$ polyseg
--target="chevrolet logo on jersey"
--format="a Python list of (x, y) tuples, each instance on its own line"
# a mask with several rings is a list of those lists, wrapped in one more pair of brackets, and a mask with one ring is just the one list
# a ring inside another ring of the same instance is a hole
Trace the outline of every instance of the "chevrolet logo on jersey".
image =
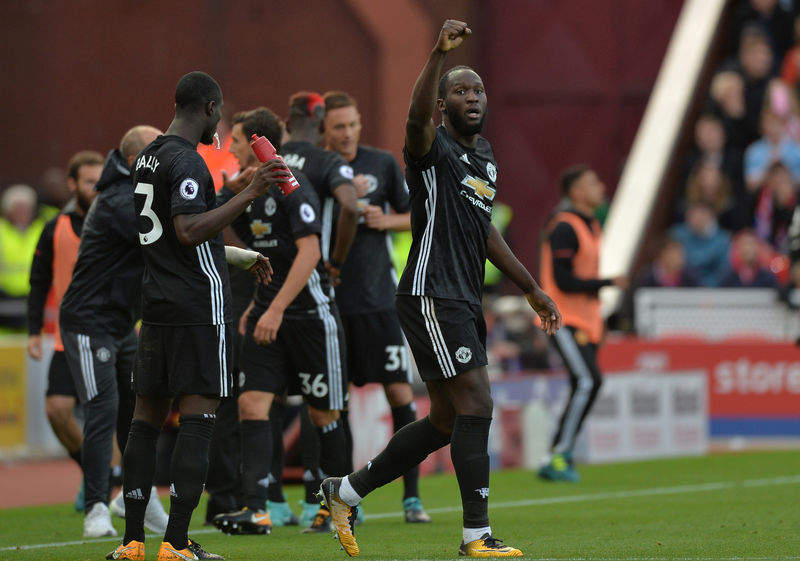
[(271, 234), (272, 227), (271, 223), (265, 223), (260, 220), (255, 220), (250, 223), (250, 228), (255, 237), (260, 238), (267, 234)]
[(462, 184), (471, 188), (480, 199), (484, 199), (493, 200), (497, 191), (490, 187), (488, 183), (484, 180), (467, 175), (462, 181)]

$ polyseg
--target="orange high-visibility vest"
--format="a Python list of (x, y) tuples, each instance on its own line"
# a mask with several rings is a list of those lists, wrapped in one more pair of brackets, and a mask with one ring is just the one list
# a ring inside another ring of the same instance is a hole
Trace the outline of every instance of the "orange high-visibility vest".
[[(56, 307), (55, 325), (58, 326), (58, 309), (65, 293), (71, 281), (72, 275), (77, 258), (80, 241), (80, 237), (74, 233), (69, 215), (63, 214), (58, 217), (54, 232), (53, 245), (53, 273), (52, 290)], [(60, 351), (64, 350), (59, 328), (55, 330), (55, 350)]]
[(575, 232), (578, 240), (578, 250), (572, 259), (573, 274), (580, 279), (597, 279), (599, 275), (599, 267), (601, 232), (598, 220), (592, 220), (590, 228), (580, 216), (570, 212), (559, 212), (548, 224), (546, 237), (542, 245), (540, 279), (542, 289), (553, 299), (562, 315), (562, 323), (585, 332), (592, 343), (600, 343), (603, 331), (603, 321), (600, 308), (600, 302), (597, 294), (562, 292), (557, 285), (553, 272), (553, 258), (548, 236), (559, 223), (565, 222), (571, 226)]

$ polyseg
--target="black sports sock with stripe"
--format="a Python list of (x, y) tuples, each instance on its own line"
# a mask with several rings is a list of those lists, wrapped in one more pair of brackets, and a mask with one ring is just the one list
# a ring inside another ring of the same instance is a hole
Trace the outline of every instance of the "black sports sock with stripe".
[(198, 503), (203, 490), (208, 468), (208, 452), (215, 421), (215, 414), (181, 415), (179, 428), (172, 458), (170, 480), (171, 478), (169, 520), (164, 539), (178, 550), (186, 548), (188, 544), (188, 528), (192, 513)]
[(268, 490), (268, 500), (272, 502), (285, 502), (283, 491), (282, 482), (284, 463), (283, 423), (286, 408), (286, 404), (282, 401), (274, 400), (271, 407), (269, 415), (271, 425), (272, 439), (272, 458), (270, 464), (270, 482)]
[(348, 478), (354, 490), (363, 498), (373, 490), (390, 482), (399, 477), (421, 462), (431, 453), (447, 445), (450, 441), (450, 435), (442, 433), (436, 429), (427, 416), (407, 425), (394, 434), (384, 450), (380, 453), (366, 466), (351, 474)]
[(144, 542), (144, 529), (143, 525), (146, 507), (153, 482), (156, 466), (156, 446), (160, 432), (159, 428), (140, 420), (132, 420), (126, 447), (123, 454), (123, 492), (126, 511), (126, 522), (123, 543), (128, 543), (132, 540)]
[[(406, 405), (392, 408), (391, 410), (393, 421), (393, 427), (395, 433), (405, 426), (416, 420), (416, 409), (413, 402)], [(419, 479), (419, 465), (416, 465), (403, 475), (404, 490), (403, 499), (411, 497), (419, 497), (418, 483)]]
[(343, 426), (341, 422), (337, 420), (323, 427), (317, 427), (317, 434), (319, 435), (320, 449), (320, 467), (324, 473), (330, 476), (342, 476), (346, 475), (346, 439)]
[(451, 456), (461, 492), (463, 513), (463, 524), (465, 528), (481, 528), (489, 526), (488, 507), (490, 465), (488, 451), (488, 440), (491, 418), (463, 415), (458, 415), (455, 420), (451, 443)]
[(265, 510), (268, 491), (268, 481), (270, 473), (272, 448), (272, 431), (271, 422), (267, 420), (242, 420), (240, 424), (241, 428), (241, 455), (242, 461), (241, 478), (243, 498), (243, 505), (252, 511)]

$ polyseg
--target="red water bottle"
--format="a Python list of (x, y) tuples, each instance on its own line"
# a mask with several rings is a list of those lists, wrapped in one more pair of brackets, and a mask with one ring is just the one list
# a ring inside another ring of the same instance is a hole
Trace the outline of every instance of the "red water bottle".
[[(266, 137), (253, 134), (252, 137), (251, 147), (260, 162), (266, 162), (276, 158), (281, 160), (285, 164), (282, 158), (278, 156), (275, 148)], [(296, 178), (290, 173), (289, 182), (281, 182), (277, 184), (284, 196), (288, 195), (300, 186)]]

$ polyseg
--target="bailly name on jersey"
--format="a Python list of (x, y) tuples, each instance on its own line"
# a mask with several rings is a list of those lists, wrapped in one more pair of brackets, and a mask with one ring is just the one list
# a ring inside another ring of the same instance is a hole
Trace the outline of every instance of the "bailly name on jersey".
[(143, 156), (137, 160), (136, 166), (135, 170), (137, 171), (141, 168), (151, 169), (150, 170), (155, 173), (156, 169), (160, 164), (160, 163), (154, 155), (148, 156)]

